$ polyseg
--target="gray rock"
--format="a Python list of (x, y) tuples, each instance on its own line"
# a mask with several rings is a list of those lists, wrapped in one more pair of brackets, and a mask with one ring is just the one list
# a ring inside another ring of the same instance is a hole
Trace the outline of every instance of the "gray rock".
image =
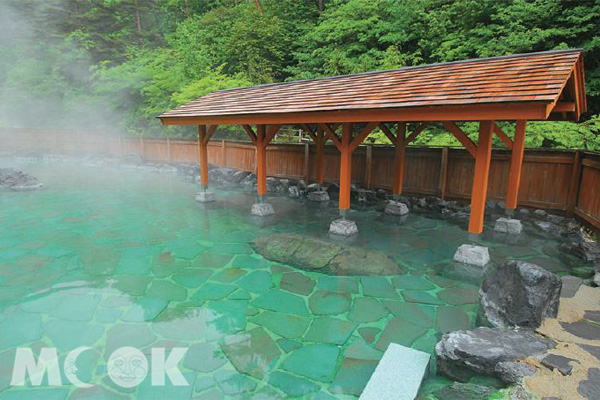
[(256, 176), (254, 174), (250, 174), (244, 178), (240, 183), (240, 185), (245, 186), (253, 186), (256, 184), (257, 180)]
[(329, 201), (329, 195), (326, 191), (320, 190), (316, 191), (313, 191), (308, 193), (307, 198), (308, 200), (316, 202), (324, 202)]
[(462, 244), (457, 250), (453, 258), (455, 262), (483, 267), (486, 266), (490, 261), (489, 251), (487, 247), (466, 244)]
[(284, 190), (287, 190), (290, 186), (290, 180), (288, 179), (280, 179), (279, 182), (281, 186), (282, 186)]
[(245, 179), (249, 176), (252, 175), (251, 172), (247, 171), (237, 171), (231, 176), (231, 180), (233, 183), (240, 184)]
[(539, 218), (545, 218), (548, 214), (547, 212), (543, 210), (538, 209), (533, 212), (534, 216), (538, 217)]
[(578, 388), (578, 392), (582, 395), (591, 400), (594, 399), (598, 399), (598, 393), (600, 393), (600, 369), (596, 368), (590, 368), (588, 371), (588, 376), (587, 380), (580, 382)]
[(343, 236), (350, 236), (358, 233), (358, 228), (355, 222), (350, 220), (344, 219), (339, 219), (331, 222), (330, 226), (329, 233), (336, 235)]
[(514, 234), (512, 235), (520, 234), (522, 230), (522, 226), (521, 221), (515, 219), (511, 219), (503, 217), (495, 221), (494, 230), (496, 232), (501, 233)]
[(297, 185), (300, 190), (307, 190), (307, 185), (304, 180), (299, 180)]
[(580, 240), (576, 242), (570, 242), (561, 244), (561, 249), (574, 255), (581, 258), (587, 262), (600, 263), (600, 243), (584, 240)]
[(576, 294), (580, 287), (583, 282), (581, 278), (573, 276), (561, 276), (562, 286), (560, 296), (564, 298), (572, 298)]
[(496, 268), (492, 268), (487, 271), (480, 289), (480, 299), (479, 316), (480, 322), (497, 327), (522, 327), (535, 328), (539, 327), (543, 319), (556, 317), (558, 310), (559, 300), (562, 281), (555, 275), (534, 264), (515, 260), (510, 260)]
[(440, 400), (479, 400), (486, 399), (497, 391), (495, 389), (490, 387), (473, 384), (454, 382), (452, 385), (443, 387), (442, 389), (435, 392), (436, 398)]
[(409, 210), (406, 204), (396, 201), (391, 200), (387, 204), (384, 212), (387, 214), (394, 215), (398, 215), (400, 216), (405, 215), (409, 213)]
[(502, 362), (515, 362), (531, 356), (542, 355), (556, 345), (553, 341), (536, 337), (532, 332), (521, 330), (505, 330), (498, 328), (481, 327), (471, 330), (457, 331), (445, 334), (435, 348), (437, 360), (437, 372), (459, 381), (465, 381), (474, 374), (480, 374), (498, 377), (495, 367)]
[(17, 170), (12, 168), (0, 168), (0, 188), (7, 188), (11, 190), (18, 191), (25, 191), (41, 189), (44, 185), (41, 183), (34, 177), (22, 171)]
[(311, 183), (313, 184), (309, 184), (306, 189), (308, 192), (312, 192), (321, 190), (320, 185), (316, 183)]
[(256, 216), (263, 217), (271, 215), (275, 213), (275, 212), (271, 204), (265, 203), (255, 203), (254, 205), (253, 203), (251, 210), (251, 214)]
[(126, 154), (128, 155), (124, 155), (121, 159), (122, 164), (131, 165), (140, 165), (144, 163), (143, 159), (140, 155), (136, 154)]
[(215, 201), (214, 193), (210, 191), (201, 191), (196, 194), (195, 200), (200, 203), (204, 203), (213, 202)]
[(518, 362), (510, 361), (504, 361), (497, 364), (494, 369), (495, 374), (499, 379), (508, 384), (520, 383), (524, 377), (531, 376), (535, 375), (536, 370), (533, 366), (526, 364)]
[(290, 186), (288, 189), (288, 195), (295, 198), (300, 197), (300, 191), (298, 187), (296, 186)]
[(594, 278), (593, 276), (592, 282), (596, 287), (600, 287), (600, 273), (596, 272)]
[(534, 221), (533, 224), (538, 228), (544, 232), (546, 233), (555, 234), (560, 234), (560, 228), (555, 224), (551, 222), (545, 221)]
[(343, 245), (298, 234), (275, 234), (261, 237), (254, 241), (252, 245), (256, 252), (270, 260), (294, 266), (304, 270), (315, 271), (331, 275), (397, 275), (406, 273), (404, 268), (384, 254), (359, 247)]
[(554, 354), (549, 354), (540, 361), (542, 365), (552, 370), (556, 369), (563, 375), (570, 375), (572, 371), (572, 367), (571, 362), (576, 360), (562, 356)]

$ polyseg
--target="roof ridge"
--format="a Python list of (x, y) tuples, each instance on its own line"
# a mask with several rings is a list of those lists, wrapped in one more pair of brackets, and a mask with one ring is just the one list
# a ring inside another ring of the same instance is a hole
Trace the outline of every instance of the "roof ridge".
[(537, 52), (513, 54), (482, 58), (474, 58), (470, 59), (444, 62), (420, 65), (401, 67), (392, 69), (369, 71), (351, 74), (339, 75), (308, 79), (302, 79), (293, 81), (269, 83), (243, 87), (238, 87), (227, 89), (223, 89), (211, 92), (211, 94), (228, 92), (253, 88), (278, 86), (306, 82), (311, 82), (325, 80), (329, 80), (348, 77), (372, 75), (389, 72), (413, 70), (446, 65), (482, 62), (493, 60), (509, 59), (523, 57), (529, 57), (548, 54), (575, 53), (583, 53), (583, 49), (579, 48), (572, 49), (552, 50)]

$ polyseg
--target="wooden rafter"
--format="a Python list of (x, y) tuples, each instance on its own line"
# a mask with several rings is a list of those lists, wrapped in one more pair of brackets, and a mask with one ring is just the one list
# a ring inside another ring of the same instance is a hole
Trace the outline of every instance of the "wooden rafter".
[(430, 124), (426, 122), (425, 122), (423, 123), (422, 123), (410, 134), (406, 140), (407, 145), (409, 143), (410, 143), (415, 140), (418, 135)]
[(355, 150), (365, 139), (378, 125), (380, 123), (376, 122), (372, 122), (370, 123), (369, 123), (361, 130), (357, 136), (352, 139), (350, 146), (350, 150), (351, 152)]
[(476, 157), (477, 151), (477, 146), (473, 142), (453, 121), (447, 121), (442, 123), (446, 128), (449, 131), (455, 136), (473, 157)]
[(301, 128), (302, 127), (304, 131), (306, 131), (313, 141), (316, 143), (318, 139), (317, 138), (316, 132), (307, 124), (301, 124)]
[(217, 127), (219, 126), (217, 125), (210, 125), (206, 134), (204, 137), (204, 144), (208, 144)]
[(505, 133), (495, 122), (493, 125), (493, 130), (497, 137), (501, 139), (507, 147), (508, 149), (512, 150), (513, 146), (513, 142)]
[(390, 141), (393, 144), (395, 144), (397, 139), (396, 138), (396, 137), (391, 131), (385, 124), (385, 123), (382, 122), (378, 125), (380, 129), (386, 136)]
[(243, 129), (244, 129), (251, 140), (256, 146), (257, 143), (257, 138), (256, 134), (250, 125), (242, 125)]
[(330, 126), (330, 124), (324, 123), (318, 125), (321, 127), (324, 131), (326, 136), (330, 138), (335, 146), (340, 150), (341, 148), (341, 141), (337, 135), (335, 133), (335, 129)]
[(263, 143), (264, 146), (267, 146), (271, 141), (279, 130), (281, 126), (282, 125), (270, 125), (266, 131), (265, 136)]

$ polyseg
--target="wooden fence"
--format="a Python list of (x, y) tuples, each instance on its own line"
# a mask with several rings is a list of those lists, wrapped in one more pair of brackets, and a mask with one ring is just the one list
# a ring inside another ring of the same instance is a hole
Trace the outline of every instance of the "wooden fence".
[[(581, 151), (526, 150), (519, 194), (519, 205), (565, 212), (568, 215), (576, 215), (600, 229), (600, 154)], [(1, 150), (42, 153), (60, 153), (78, 155), (89, 153), (117, 156), (136, 153), (151, 162), (169, 162), (196, 163), (198, 159), (197, 142), (192, 140), (147, 139), (101, 135), (96, 132), (82, 132), (26, 131), (14, 130), (0, 130)], [(406, 193), (422, 195), (433, 195), (451, 199), (469, 199), (473, 177), (474, 159), (463, 149), (445, 147), (441, 148), (409, 147), (406, 153), (406, 169), (404, 187)], [(352, 181), (373, 188), (392, 189), (394, 149), (390, 146), (366, 145), (358, 148), (352, 156)], [(314, 145), (307, 144), (272, 144), (267, 147), (267, 172), (269, 176), (304, 179), (310, 182), (315, 177), (314, 162)], [(251, 171), (255, 171), (255, 150), (251, 143), (227, 141), (210, 141), (208, 149), (209, 162), (216, 166), (224, 166)], [(494, 149), (492, 158), (488, 190), (489, 198), (503, 200), (506, 194), (509, 168), (510, 152), (500, 149)], [(324, 178), (326, 182), (337, 182), (339, 175), (339, 152), (332, 146), (326, 146)]]

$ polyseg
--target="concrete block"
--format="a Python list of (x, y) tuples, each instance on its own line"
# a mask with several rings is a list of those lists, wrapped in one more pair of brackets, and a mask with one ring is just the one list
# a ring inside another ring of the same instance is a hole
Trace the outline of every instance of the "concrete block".
[(522, 230), (522, 226), (521, 221), (516, 219), (512, 219), (503, 217), (498, 219), (495, 223), (494, 227), (494, 231), (499, 233), (516, 234), (520, 234)]
[(486, 266), (490, 261), (489, 251), (487, 247), (466, 244), (462, 244), (457, 250), (454, 256), (454, 261), (461, 263), (482, 267)]
[(214, 202), (215, 200), (214, 193), (209, 191), (204, 191), (206, 192), (201, 191), (196, 194), (196, 196), (195, 200), (198, 202), (203, 203)]
[(252, 215), (263, 217), (271, 215), (275, 213), (275, 212), (271, 204), (265, 203), (256, 203), (252, 205), (251, 212)]
[(398, 201), (390, 200), (392, 201), (389, 201), (385, 208), (384, 212), (387, 214), (400, 216), (405, 215), (409, 213), (409, 210), (406, 204), (403, 203)]
[(429, 354), (397, 344), (391, 343), (387, 349), (372, 375), (359, 399), (360, 400), (414, 400), (418, 393), (420, 387), (428, 369), (430, 358)]
[(356, 223), (352, 221), (345, 219), (338, 219), (331, 222), (330, 226), (329, 233), (342, 236), (349, 236), (358, 233), (358, 229)]

